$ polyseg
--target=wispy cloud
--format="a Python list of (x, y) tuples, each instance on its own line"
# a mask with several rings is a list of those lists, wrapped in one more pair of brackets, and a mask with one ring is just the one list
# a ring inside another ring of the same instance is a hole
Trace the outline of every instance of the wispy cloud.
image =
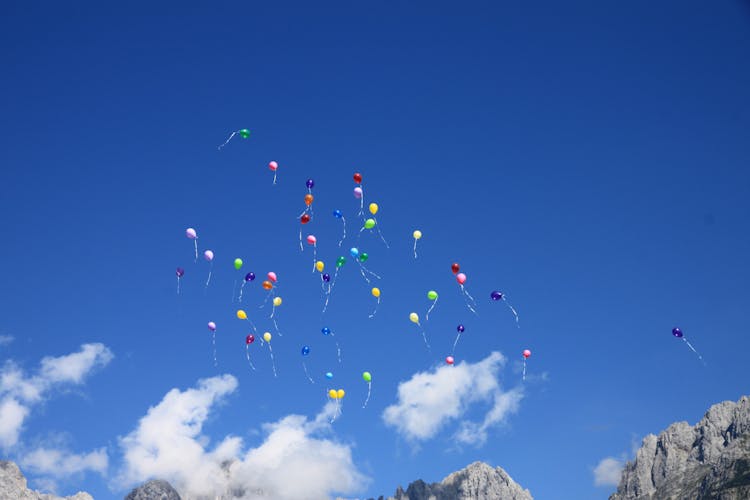
[(385, 423), (393, 427), (402, 435), (411, 441), (423, 441), (433, 437), (450, 422), (462, 419), (472, 406), (478, 403), (491, 403), (492, 407), (485, 415), (481, 422), (463, 421), (454, 435), (462, 443), (480, 445), (485, 442), (489, 428), (501, 422), (511, 413), (516, 412), (524, 393), (518, 388), (503, 392), (498, 379), (498, 372), (505, 362), (504, 356), (498, 352), (492, 352), (488, 357), (476, 363), (462, 362), (454, 366), (441, 366), (430, 371), (416, 373), (408, 380), (399, 384), (397, 403), (386, 408), (382, 416)]
[(7, 345), (8, 345), (14, 341), (14, 337), (12, 335), (2, 334), (4, 335), (0, 335), (0, 347)]
[(276, 422), (262, 426), (266, 436), (260, 445), (245, 450), (241, 437), (227, 436), (210, 448), (209, 438), (203, 434), (203, 426), (213, 407), (237, 389), (238, 382), (232, 375), (225, 375), (199, 381), (196, 387), (185, 390), (174, 389), (168, 392), (160, 403), (150, 409), (131, 433), (119, 440), (125, 460), (117, 481), (117, 487), (127, 487), (153, 477), (166, 478), (185, 497), (226, 495), (228, 491), (236, 498), (265, 498), (316, 499), (329, 497), (336, 493), (345, 494), (360, 490), (367, 481), (354, 465), (350, 446), (326, 437), (330, 430), (328, 418), (335, 409), (331, 403), (327, 404), (316, 418), (311, 420), (303, 416), (291, 415)]
[(593, 471), (594, 477), (594, 484), (597, 486), (618, 486), (625, 463), (624, 458), (606, 457), (600, 461)]
[(88, 471), (93, 471), (105, 475), (108, 465), (108, 456), (105, 448), (101, 448), (85, 454), (77, 454), (61, 448), (39, 447), (24, 455), (20, 461), (22, 467), (32, 473), (57, 478), (66, 478), (70, 476)]

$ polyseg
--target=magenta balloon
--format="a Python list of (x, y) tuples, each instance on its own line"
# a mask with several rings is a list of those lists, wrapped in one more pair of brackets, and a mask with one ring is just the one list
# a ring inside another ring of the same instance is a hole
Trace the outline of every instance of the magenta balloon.
[(211, 321), (212, 322), (208, 322), (208, 329), (213, 332), (213, 331), (217, 330), (215, 329), (217, 328), (215, 323)]
[(307, 238), (307, 243), (311, 245), (315, 245), (317, 240), (316, 241), (316, 237), (313, 235), (308, 235)]
[(188, 237), (190, 239), (195, 239), (197, 238), (197, 234), (195, 229), (193, 228), (187, 228), (186, 231), (186, 237)]
[(278, 167), (278, 163), (275, 161), (270, 161), (268, 165), (269, 169), (273, 171), (276, 171)]
[(275, 272), (269, 272), (267, 275), (268, 279), (273, 282), (276, 282), (277, 280), (277, 276)]
[(465, 274), (463, 273), (459, 273), (456, 277), (458, 283), (462, 285), (466, 282), (467, 278)]
[(362, 198), (363, 195), (363, 191), (361, 187), (355, 187), (353, 191), (354, 197), (358, 199)]
[(527, 359), (528, 358), (531, 356), (531, 351), (529, 349), (525, 349), (523, 352), (523, 357)]
[(183, 276), (185, 272), (183, 268), (179, 267), (177, 267), (176, 270), (176, 275), (179, 279), (180, 278)]
[(214, 253), (210, 250), (206, 250), (204, 253), (204, 257), (208, 262), (212, 261), (214, 257)]

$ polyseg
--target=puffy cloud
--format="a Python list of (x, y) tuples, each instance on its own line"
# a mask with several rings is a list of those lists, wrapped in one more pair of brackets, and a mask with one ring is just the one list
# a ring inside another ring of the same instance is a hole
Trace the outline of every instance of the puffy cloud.
[(24, 455), (21, 459), (20, 464), (32, 473), (58, 478), (62, 478), (88, 471), (94, 471), (104, 475), (108, 466), (108, 456), (105, 447), (86, 454), (75, 454), (64, 449), (40, 447)]
[(399, 384), (397, 402), (385, 409), (382, 417), (386, 424), (396, 428), (399, 433), (412, 441), (420, 441), (430, 439), (450, 422), (462, 418), (473, 404), (490, 402), (492, 406), (481, 422), (463, 421), (455, 435), (457, 440), (464, 443), (477, 445), (485, 442), (489, 428), (503, 421), (507, 415), (516, 411), (523, 396), (521, 389), (506, 391), (501, 389), (498, 379), (498, 372), (505, 362), (505, 358), (498, 352), (492, 352), (488, 357), (476, 363), (463, 362), (453, 366), (441, 366), (430, 371), (417, 373), (410, 379)]
[(596, 486), (618, 486), (621, 476), (622, 471), (625, 465), (625, 460), (612, 457), (606, 457), (600, 461), (593, 471), (594, 477), (594, 482)]
[(65, 384), (81, 384), (88, 375), (96, 368), (106, 365), (113, 357), (111, 351), (102, 344), (82, 344), (80, 351), (59, 357), (46, 357), (41, 361), (39, 369), (35, 375), (27, 376), (14, 362), (7, 362), (0, 370), (0, 447), (7, 449), (16, 445), (25, 420), (34, 405), (41, 404), (48, 392)]
[(166, 478), (185, 497), (204, 497), (227, 496), (246, 499), (263, 498), (312, 499), (326, 498), (335, 493), (347, 493), (361, 489), (366, 480), (353, 465), (350, 446), (323, 437), (330, 429), (328, 419), (336, 409), (330, 402), (315, 419), (310, 420), (303, 416), (291, 415), (263, 427), (266, 437), (259, 446), (245, 450), (240, 437), (228, 436), (209, 449), (209, 438), (201, 433), (212, 407), (236, 389), (237, 381), (231, 374), (199, 381), (196, 387), (183, 391), (173, 389), (139, 421), (137, 428), (119, 441), (124, 453), (124, 465), (117, 482), (124, 487), (155, 477)]

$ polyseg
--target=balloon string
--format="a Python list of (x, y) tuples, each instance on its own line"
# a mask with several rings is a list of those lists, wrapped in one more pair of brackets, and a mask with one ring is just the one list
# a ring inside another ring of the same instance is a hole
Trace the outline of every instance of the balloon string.
[[(253, 322), (248, 318), (246, 318), (246, 321), (249, 322), (253, 330), (254, 334), (258, 335), (257, 334), (257, 330)], [(261, 341), (262, 343), (262, 340)]]
[(432, 310), (433, 310), (436, 304), (438, 299), (436, 298), (428, 310), (425, 317), (426, 320), (429, 320), (429, 315)]
[(455, 351), (457, 344), (461, 335), (460, 332), (457, 335), (452, 348), (451, 355), (453, 355)]
[(236, 132), (232, 132), (232, 133), (226, 141), (217, 148), (219, 150), (221, 150), (238, 132), (239, 131), (234, 131)]
[(195, 258), (194, 262), (198, 263), (197, 262), (198, 255), (197, 238), (196, 238), (192, 241), (194, 241), (195, 254)]
[(257, 370), (256, 369), (250, 358), (249, 348), (249, 344), (246, 344), (246, 357), (249, 364), (253, 371)]
[(301, 253), (303, 250), (304, 252), (304, 249), (302, 241), (302, 231), (300, 226), (299, 233), (299, 244)]
[(361, 263), (358, 262), (360, 268), (360, 272), (362, 276), (368, 284), (370, 283), (370, 279), (365, 275), (364, 268)]
[(523, 364), (523, 373), (522, 380), (524, 380), (525, 382), (526, 368), (526, 360), (524, 357)]
[(325, 297), (326, 297), (323, 310), (322, 309), (322, 314), (326, 312), (329, 302), (329, 301), (331, 294), (332, 289), (332, 285), (329, 284), (327, 291), (325, 291)]
[(263, 302), (263, 303), (258, 307), (262, 309), (265, 306), (268, 301), (268, 300), (274, 293), (273, 289), (271, 289), (266, 296), (266, 297)]
[(363, 409), (366, 408), (367, 405), (369, 401), (371, 393), (371, 382), (368, 382), (368, 390), (366, 399), (362, 407)]
[(283, 336), (281, 332), (278, 327), (276, 320), (276, 318), (273, 318), (273, 322), (275, 329), (276, 333), (281, 337)]
[(337, 340), (335, 340), (335, 344), (337, 349), (337, 356), (338, 362), (340, 365), (341, 361), (341, 349), (339, 344)]
[(419, 322), (417, 322), (417, 324), (419, 327), (425, 344), (429, 352), (431, 349), (429, 343), (428, 343), (425, 330)]
[(317, 246), (315, 243), (313, 246), (313, 267), (312, 272), (314, 273), (316, 270), (316, 265), (317, 257), (316, 259), (317, 250)]
[(414, 258), (417, 259), (417, 241), (418, 241), (415, 237), (414, 242)]
[(241, 303), (243, 295), (244, 287), (246, 283), (247, 282), (243, 280), (243, 281), (241, 285), (240, 291), (238, 299), (238, 302)]
[(388, 250), (390, 248), (389, 245), (385, 239), (379, 227), (379, 224), (376, 224), (376, 228), (381, 240), (385, 245)]
[(310, 376), (307, 369), (305, 362), (303, 360), (302, 364), (305, 374), (310, 382), (310, 383), (314, 384), (315, 383), (313, 379)]
[(343, 226), (343, 233), (341, 238), (339, 242), (338, 241), (338, 245), (340, 248), (343, 242), (346, 237), (346, 221), (342, 214), (341, 220), (342, 218)]
[(686, 337), (682, 337), (683, 340), (687, 345), (698, 357), (705, 366), (705, 362), (702, 357), (697, 351), (690, 343), (687, 339)]
[(277, 174), (275, 170), (274, 173), (272, 185), (276, 185), (277, 181)]
[(517, 326), (518, 327), (520, 328), (519, 319), (519, 317), (515, 309), (509, 304), (505, 298), (503, 298), (503, 300), (510, 309), (514, 315)]
[(217, 364), (217, 360), (216, 345), (215, 337), (216, 339), (215, 331), (212, 331), (212, 339), (213, 353), (213, 357), (214, 365), (216, 368)]
[(376, 306), (372, 313), (369, 316), (369, 318), (374, 318), (377, 312), (380, 302), (380, 297), (377, 297), (377, 301)]
[(476, 305), (474, 300), (473, 298), (468, 292), (463, 285), (460, 285), (461, 290), (465, 297), (465, 302), (469, 310), (473, 313), (478, 316), (478, 314), (472, 305), (472, 302), (475, 306)]
[(211, 260), (210, 268), (205, 286), (206, 291), (207, 289), (207, 288), (209, 285), (211, 278), (212, 272), (212, 268), (213, 264)]
[(177, 295), (181, 294), (180, 293), (180, 278), (178, 275), (177, 280)]
[(268, 344), (270, 356), (272, 363), (274, 377), (277, 377), (277, 375), (274, 357), (272, 349), (270, 342)]
[(339, 399), (336, 399), (336, 406), (333, 417), (332, 418), (330, 421), (330, 424), (333, 424), (335, 421), (340, 412), (340, 410)]

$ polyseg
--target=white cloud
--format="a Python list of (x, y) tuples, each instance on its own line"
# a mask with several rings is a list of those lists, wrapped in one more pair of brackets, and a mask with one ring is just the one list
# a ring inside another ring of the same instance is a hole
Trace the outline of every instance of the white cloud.
[(397, 431), (411, 441), (426, 440), (434, 436), (451, 421), (462, 418), (473, 404), (490, 402), (493, 406), (486, 414), (481, 422), (463, 421), (455, 435), (457, 440), (464, 443), (477, 445), (485, 442), (488, 428), (503, 421), (507, 415), (516, 411), (523, 394), (519, 388), (504, 392), (501, 388), (497, 377), (500, 369), (505, 362), (505, 358), (498, 352), (492, 352), (488, 357), (476, 363), (462, 362), (453, 366), (444, 365), (429, 372), (418, 372), (411, 379), (399, 384), (397, 403), (386, 408), (382, 416), (386, 424), (395, 427)]
[(102, 344), (82, 344), (80, 351), (59, 357), (46, 357), (41, 361), (39, 369), (35, 375), (27, 376), (15, 363), (8, 361), (0, 370), (0, 447), (7, 449), (17, 444), (25, 420), (34, 405), (41, 404), (47, 394), (65, 384), (80, 384), (96, 368), (106, 365), (113, 357), (111, 351)]
[(63, 449), (40, 447), (24, 455), (20, 460), (20, 464), (32, 473), (61, 478), (88, 471), (93, 471), (105, 475), (108, 465), (108, 456), (105, 447), (86, 454), (76, 454)]
[(594, 482), (596, 486), (618, 486), (620, 481), (622, 471), (625, 465), (625, 460), (612, 457), (606, 457), (600, 461), (593, 471), (594, 477)]
[(209, 438), (201, 432), (213, 406), (237, 389), (237, 381), (231, 374), (199, 381), (197, 387), (183, 391), (173, 389), (139, 421), (137, 428), (119, 441), (124, 453), (124, 465), (118, 479), (119, 487), (125, 487), (155, 477), (166, 478), (184, 497), (217, 496), (230, 494), (235, 498), (263, 498), (316, 499), (330, 497), (334, 492), (347, 493), (361, 489), (366, 480), (353, 465), (350, 446), (320, 436), (331, 430), (327, 420), (335, 409), (330, 402), (313, 421), (298, 415), (290, 415), (275, 423), (263, 425), (267, 438), (257, 447), (244, 450), (241, 437), (228, 436), (209, 449)]
[(3, 346), (8, 345), (14, 341), (15, 340), (13, 336), (12, 335), (8, 335), (2, 334), (4, 335), (0, 335), (0, 346)]

